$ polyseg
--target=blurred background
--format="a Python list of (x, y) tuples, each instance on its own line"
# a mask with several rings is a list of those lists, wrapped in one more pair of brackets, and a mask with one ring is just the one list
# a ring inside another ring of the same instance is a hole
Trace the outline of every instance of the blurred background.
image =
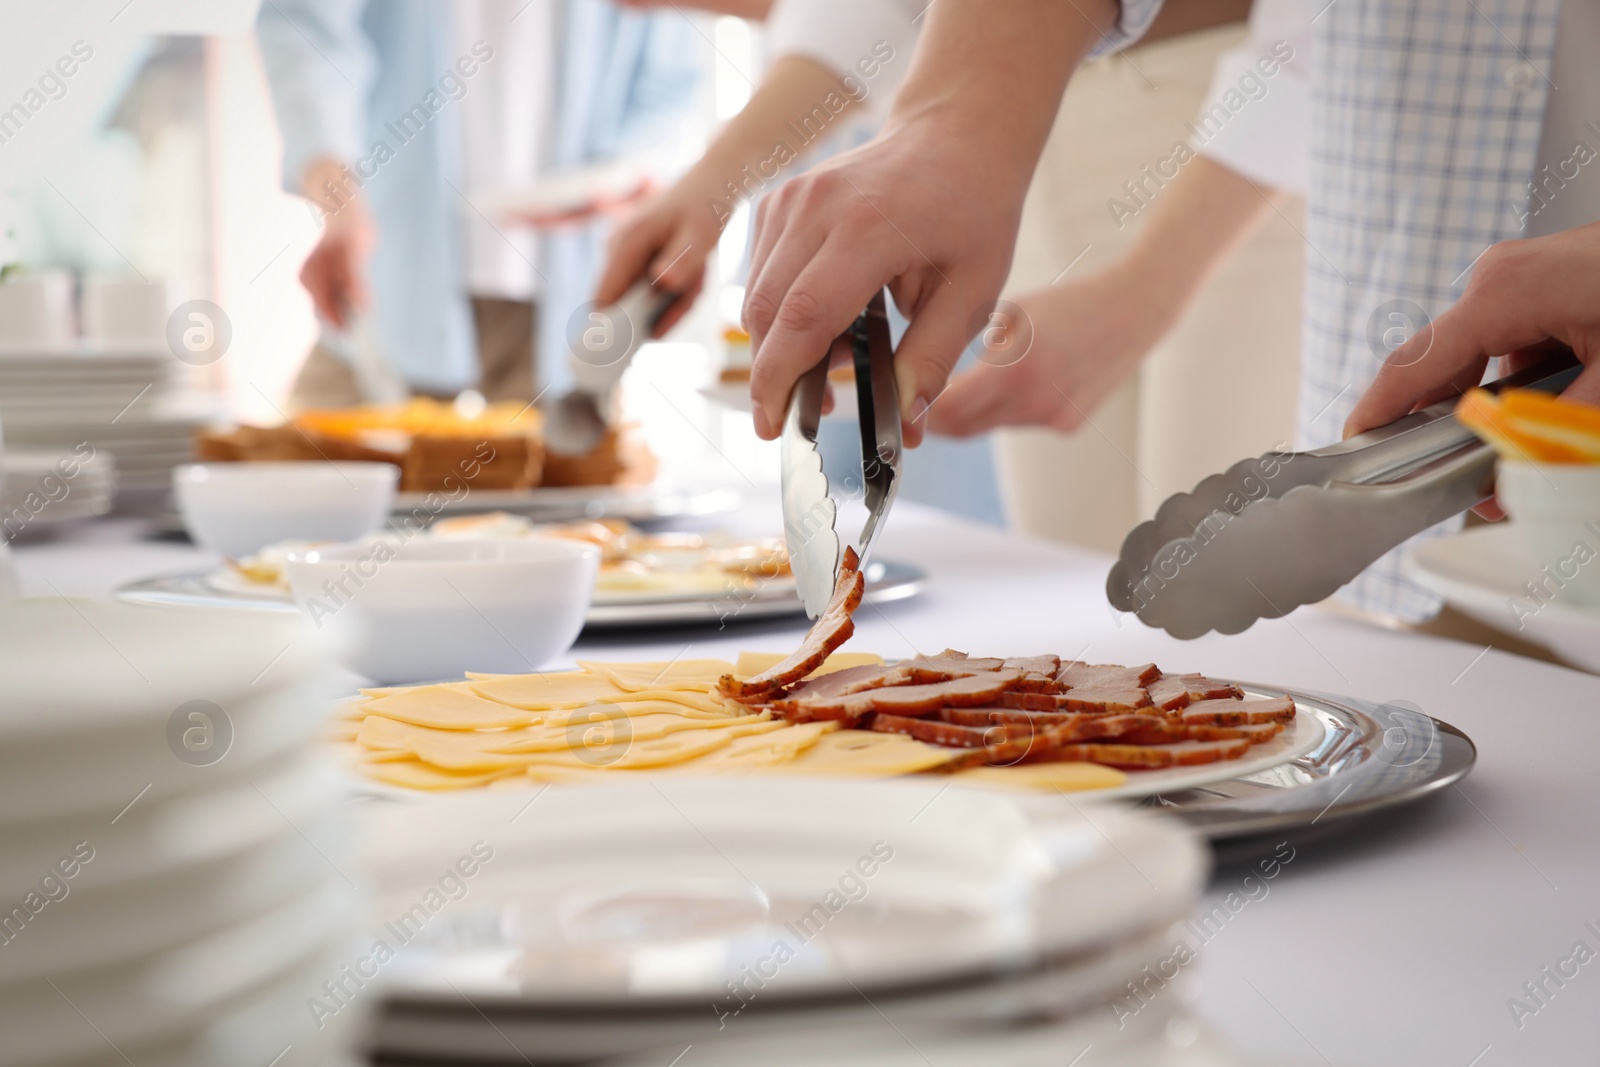
[[(282, 71), (298, 49), (312, 67), (305, 92), (362, 78), (349, 64), (390, 62), (380, 55), (341, 56), (295, 4), (87, 2), (0, 5), (7, 36), (0, 80), (0, 344), (15, 350), (149, 351), (149, 366), (118, 383), (44, 382), (37, 379), (0, 391), (0, 421), (13, 448), (64, 447), (91, 439), (117, 461), (120, 509), (162, 508), (169, 467), (186, 457), (194, 429), (212, 423), (272, 424), (285, 418), (302, 365), (326, 329), (299, 275), (327, 226), (325, 207), (286, 189), (284, 116), (296, 119)], [(911, 460), (905, 497), (1069, 543), (1108, 550), (1164, 497), (1243, 456), (1291, 441), (1299, 324), (1299, 205), (1291, 198), (1221, 271), (1137, 375), (1076, 433), (1000, 430), (992, 440), (938, 444)], [(1219, 57), (1246, 38), (1247, 1), (1175, 0), (1145, 44), (1090, 64), (1072, 83), (1035, 179), (1007, 293), (1035, 289), (1112, 262), (1137, 234), (1144, 217), (1118, 218), (1107, 205), (1142, 167), (1168, 154), (1206, 98)], [(667, 474), (765, 492), (777, 480), (776, 452), (751, 434), (739, 379), (721, 373), (748, 360), (748, 346), (737, 329), (751, 207), (745, 202), (727, 220), (708, 268), (705, 294), (663, 340), (644, 349), (625, 383), (625, 401)], [(659, 190), (698, 158), (716, 129), (744, 107), (770, 62), (764, 21), (675, 6), (617, 9), (605, 0), (493, 0), (444, 6), (473, 11), (481, 38), (513, 58), (530, 54), (517, 35), (555, 10), (607, 12), (613, 26), (649, 25), (674, 72), (670, 106), (641, 109), (648, 149), (625, 157), (627, 174)], [(553, 262), (529, 242), (589, 240), (589, 258), (559, 260), (559, 277), (540, 281), (538, 333), (549, 338), (593, 292), (598, 242), (633, 206), (627, 199), (576, 219), (532, 228), (506, 215), (506, 188), (474, 186), (471, 168), (452, 185), (467, 239), (497, 242), (530, 265)], [(168, 327), (193, 300), (226, 343), (204, 358), (174, 361)], [(616, 182), (616, 173), (560, 166), (559, 152), (546, 152), (532, 197), (558, 196), (562, 181)], [(856, 108), (807, 162), (868, 138), (882, 108)], [(437, 41), (429, 61), (444, 69), (466, 48)], [(1224, 424), (1194, 416), (1226, 405), (1235, 414)], [(571, 38), (557, 37), (556, 69), (570, 61)], [(404, 46), (377, 35), (374, 50)]]

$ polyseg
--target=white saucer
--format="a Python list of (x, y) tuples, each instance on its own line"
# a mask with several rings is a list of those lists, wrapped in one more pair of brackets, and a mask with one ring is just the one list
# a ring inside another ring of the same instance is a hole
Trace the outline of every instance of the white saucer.
[(1492, 628), (1545, 646), (1572, 664), (1591, 670), (1600, 670), (1600, 609), (1579, 607), (1563, 600), (1559, 593), (1542, 605), (1528, 598), (1524, 583), (1542, 578), (1539, 564), (1530, 559), (1516, 530), (1506, 523), (1476, 528), (1456, 536), (1426, 541), (1407, 557), (1403, 566), (1407, 577), (1445, 599), (1454, 609)]

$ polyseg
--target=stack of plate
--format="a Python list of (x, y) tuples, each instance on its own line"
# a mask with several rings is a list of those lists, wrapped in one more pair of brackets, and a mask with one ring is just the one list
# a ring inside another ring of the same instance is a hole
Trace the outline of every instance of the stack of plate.
[(11, 449), (0, 453), (0, 540), (11, 540), (55, 523), (101, 515), (110, 510), (115, 489), (115, 465), (108, 453), (81, 453), (74, 455), (60, 455), (52, 451), (22, 451)]
[(373, 937), (394, 951), (376, 1034), (378, 1055), (410, 1063), (575, 1064), (622, 1059), (660, 1067), (695, 1049), (685, 1063), (985, 1063), (1065, 1063), (1092, 1043), (1098, 1064), (1229, 1064), (1189, 1015), (1175, 926), (1190, 910), (1207, 872), (1202, 851), (1180, 826), (1155, 817), (1056, 798), (1019, 799), (926, 781), (660, 780), (492, 796), (368, 813), (362, 852), (384, 896)]
[(64, 454), (86, 444), (114, 458), (118, 474), (118, 503), (140, 511), (166, 506), (172, 466), (191, 460), (194, 432), (209, 421), (207, 413), (184, 409), (178, 394), (184, 366), (162, 347), (99, 345), (47, 351), (32, 347), (0, 346), (0, 427), (8, 444), (34, 450), (51, 450)]
[(229, 1064), (342, 1064), (347, 1025), (362, 1008), (351, 995), (317, 1027), (306, 1003), (340, 980), (355, 903), (354, 889), (337, 867), (344, 853), (331, 802), (336, 786), (309, 752), (326, 700), (323, 666), (307, 633), (292, 619), (43, 599), (0, 604), (0, 677), (6, 678), (5, 715), (0, 721), (0, 1034), (0, 1065), (158, 1063), (171, 1067)]

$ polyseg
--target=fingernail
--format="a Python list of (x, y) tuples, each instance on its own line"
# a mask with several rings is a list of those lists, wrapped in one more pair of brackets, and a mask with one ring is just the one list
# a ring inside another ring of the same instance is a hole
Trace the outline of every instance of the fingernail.
[(927, 412), (932, 403), (927, 399), (919, 396), (912, 400), (909, 410), (909, 421), (913, 423), (920, 421)]
[(753, 410), (753, 419), (755, 431), (761, 439), (770, 439), (773, 435), (770, 421), (764, 409), (758, 406)]
[(919, 398), (915, 377), (908, 366), (898, 362), (894, 367), (897, 390), (900, 402), (903, 421), (913, 421), (925, 411), (927, 406), (924, 401), (921, 409), (917, 409)]

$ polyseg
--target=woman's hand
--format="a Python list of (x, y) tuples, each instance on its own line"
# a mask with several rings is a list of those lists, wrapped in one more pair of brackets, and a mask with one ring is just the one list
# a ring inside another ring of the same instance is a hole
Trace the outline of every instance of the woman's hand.
[(712, 199), (705, 180), (692, 171), (676, 185), (647, 199), (635, 212), (618, 225), (609, 239), (606, 260), (594, 299), (601, 308), (617, 301), (637, 279), (649, 279), (658, 290), (678, 294), (679, 298), (656, 325), (653, 336), (660, 337), (687, 313), (703, 286), (706, 266), (720, 236), (723, 221), (708, 203)]
[(976, 339), (978, 365), (956, 377), (928, 411), (928, 430), (962, 438), (1005, 426), (1043, 426), (1065, 432), (1077, 429), (1120, 383), (1136, 371), (1142, 358), (1176, 321), (1183, 301), (1165, 298), (1140, 281), (1130, 264), (1120, 263), (1106, 271), (1022, 296), (1009, 308), (999, 310)]
[(340, 329), (348, 328), (347, 314), (352, 311), (363, 312), (370, 306), (370, 291), (366, 270), (378, 238), (377, 225), (359, 189), (349, 182), (346, 167), (333, 160), (319, 160), (308, 167), (303, 185), (306, 195), (325, 209), (322, 236), (302, 266), (299, 279), (312, 298), (317, 315)]
[(1595, 359), (1600, 350), (1600, 225), (1596, 223), (1540, 238), (1504, 242), (1490, 248), (1479, 260), (1461, 300), (1391, 353), (1345, 424), (1346, 437), (1392, 422), (1416, 409), (1462, 393), (1481, 382), (1490, 357), (1511, 355), (1506, 373), (1513, 373), (1546, 357), (1539, 347), (1555, 341), (1569, 348), (1587, 367), (1563, 395), (1571, 399), (1600, 404), (1600, 370)]

